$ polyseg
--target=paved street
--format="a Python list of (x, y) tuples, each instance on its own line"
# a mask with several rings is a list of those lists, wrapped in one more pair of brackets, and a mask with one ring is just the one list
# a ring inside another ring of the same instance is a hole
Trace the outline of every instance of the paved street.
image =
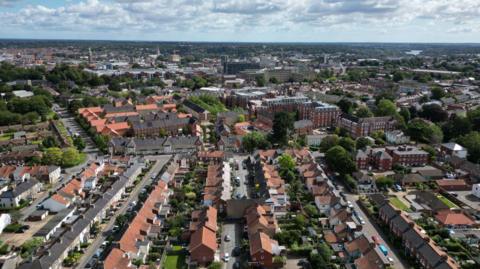
[(245, 197), (249, 198), (249, 196), (247, 188), (247, 182), (248, 170), (243, 168), (243, 161), (248, 158), (248, 155), (244, 156), (240, 155), (234, 155), (234, 159), (239, 165), (239, 169), (235, 171), (235, 177), (239, 176), (240, 180), (240, 184), (236, 189), (234, 196), (239, 194), (241, 198), (242, 197), (247, 196)]
[[(221, 238), (222, 241), (220, 247), (220, 256), (223, 262), (223, 269), (232, 269), (234, 264), (237, 260), (238, 257), (234, 257), (232, 254), (234, 247), (240, 247), (241, 242), (242, 226), (239, 222), (231, 223), (224, 223), (222, 227), (222, 231)], [(229, 253), (230, 257), (229, 262), (224, 262), (223, 259), (225, 253)], [(227, 242), (224, 240), (226, 235), (230, 236), (231, 240)]]
[(22, 220), (24, 220), (37, 209), (37, 205), (41, 203), (45, 199), (49, 196), (49, 191), (54, 191), (61, 187), (65, 183), (66, 183), (73, 177), (79, 173), (85, 168), (87, 164), (96, 159), (97, 157), (98, 150), (93, 142), (90, 138), (80, 126), (75, 122), (74, 118), (70, 115), (66, 109), (61, 109), (57, 104), (53, 104), (53, 109), (59, 116), (61, 120), (71, 135), (76, 133), (80, 134), (86, 143), (86, 147), (84, 151), (86, 154), (86, 158), (85, 162), (76, 166), (62, 170), (62, 174), (60, 180), (51, 187), (51, 189), (46, 191), (42, 193), (33, 201), (31, 205), (21, 210)]
[(358, 216), (361, 216), (365, 222), (362, 229), (362, 233), (369, 238), (376, 236), (382, 239), (380, 239), (388, 249), (388, 256), (394, 260), (394, 264), (392, 267), (396, 269), (403, 269), (408, 268), (399, 258), (398, 253), (386, 239), (386, 235), (382, 233), (377, 225), (370, 220), (367, 216), (361, 209), (357, 203), (358, 199), (358, 195), (350, 194), (346, 191), (344, 189), (342, 185), (338, 184), (339, 191), (344, 191), (346, 200), (351, 202)]
[(163, 155), (158, 157), (156, 162), (150, 170), (145, 175), (142, 180), (131, 192), (129, 197), (115, 213), (110, 219), (108, 223), (104, 227), (104, 228), (95, 239), (91, 244), (85, 251), (75, 268), (85, 268), (85, 266), (101, 245), (106, 239), (108, 233), (105, 233), (112, 229), (115, 223), (115, 219), (120, 215), (125, 213), (130, 203), (138, 201), (138, 195), (143, 187), (152, 184), (152, 175), (158, 175), (159, 172), (168, 161), (171, 157), (171, 155)]

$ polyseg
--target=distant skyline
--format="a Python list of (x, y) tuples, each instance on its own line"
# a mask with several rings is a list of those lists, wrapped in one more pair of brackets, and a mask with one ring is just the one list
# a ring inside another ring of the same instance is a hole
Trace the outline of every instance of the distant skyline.
[(131, 40), (150, 41), (271, 42), (371, 42), (480, 43), (480, 1), (476, 0), (283, 0), (136, 0), (44, 0), (0, 0), (0, 38), (49, 39)]

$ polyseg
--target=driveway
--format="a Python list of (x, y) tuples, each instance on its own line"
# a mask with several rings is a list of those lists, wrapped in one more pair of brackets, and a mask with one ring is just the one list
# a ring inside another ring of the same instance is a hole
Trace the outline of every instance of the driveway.
[[(242, 225), (238, 222), (229, 222), (222, 225), (222, 229), (220, 251), (220, 256), (223, 262), (223, 268), (229, 269), (233, 269), (233, 265), (239, 257), (233, 257), (232, 252), (235, 247), (240, 247), (241, 241), (242, 229)], [(229, 253), (230, 257), (229, 262), (224, 262), (223, 259), (225, 253)], [(230, 241), (224, 241), (226, 235), (230, 235)]]
[(138, 195), (143, 187), (152, 184), (152, 180), (151, 176), (158, 173), (168, 161), (171, 157), (171, 155), (164, 155), (158, 159), (151, 169), (147, 172), (140, 183), (133, 189), (128, 198), (110, 219), (103, 229), (90, 245), (85, 251), (75, 268), (84, 268), (87, 263), (96, 252), (104, 241), (105, 241), (108, 233), (106, 232), (112, 229), (115, 223), (115, 219), (120, 215), (125, 213), (130, 203), (138, 200)]

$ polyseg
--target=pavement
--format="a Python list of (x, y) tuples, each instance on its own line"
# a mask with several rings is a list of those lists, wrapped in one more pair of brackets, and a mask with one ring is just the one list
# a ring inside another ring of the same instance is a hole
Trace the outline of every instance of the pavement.
[(477, 209), (475, 208), (480, 208), (480, 198), (477, 197), (472, 194), (472, 191), (453, 191), (450, 193), (452, 193), (456, 194), (456, 198), (460, 201), (472, 208)]
[(90, 245), (85, 251), (75, 268), (85, 268), (85, 266), (92, 257), (106, 240), (108, 234), (107, 231), (111, 230), (115, 223), (116, 217), (122, 214), (125, 214), (130, 203), (138, 201), (138, 196), (141, 190), (146, 186), (152, 184), (152, 175), (157, 175), (163, 167), (169, 160), (171, 157), (171, 155), (163, 155), (158, 157), (156, 163), (152, 167), (145, 175), (139, 184), (133, 189), (128, 198), (110, 219), (103, 229)]
[[(220, 259), (222, 257), (223, 269), (232, 269), (234, 264), (237, 260), (237, 258), (239, 262), (239, 257), (234, 257), (232, 254), (234, 247), (241, 247), (242, 231), (242, 225), (237, 222), (224, 222), (222, 226), (221, 240), (220, 249)], [(230, 257), (228, 262), (223, 261), (224, 253), (229, 253)], [(224, 240), (226, 235), (230, 236), (231, 240), (227, 242)]]
[(238, 163), (239, 165), (238, 170), (235, 170), (235, 177), (239, 176), (240, 180), (240, 184), (237, 188), (236, 186), (235, 194), (233, 195), (240, 194), (240, 197), (244, 197), (245, 195), (248, 199), (249, 198), (249, 194), (247, 188), (247, 182), (248, 170), (243, 168), (243, 161), (248, 158), (248, 155), (244, 156), (240, 155), (234, 155), (234, 161)]

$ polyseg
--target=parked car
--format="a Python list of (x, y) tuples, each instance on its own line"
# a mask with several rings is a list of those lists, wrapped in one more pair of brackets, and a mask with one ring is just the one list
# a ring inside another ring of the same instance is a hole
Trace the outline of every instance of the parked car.
[(381, 244), (379, 246), (380, 251), (386, 256), (388, 255), (388, 250), (385, 245)]
[(225, 262), (228, 262), (230, 258), (230, 257), (229, 253), (225, 253), (223, 259)]
[(381, 243), (378, 237), (377, 236), (373, 236), (371, 237), (373, 242), (378, 245)]
[(231, 240), (231, 237), (229, 235), (225, 235), (224, 240), (225, 241), (227, 242)]
[(393, 258), (389, 257), (387, 257), (387, 259), (392, 266), (395, 262)]

